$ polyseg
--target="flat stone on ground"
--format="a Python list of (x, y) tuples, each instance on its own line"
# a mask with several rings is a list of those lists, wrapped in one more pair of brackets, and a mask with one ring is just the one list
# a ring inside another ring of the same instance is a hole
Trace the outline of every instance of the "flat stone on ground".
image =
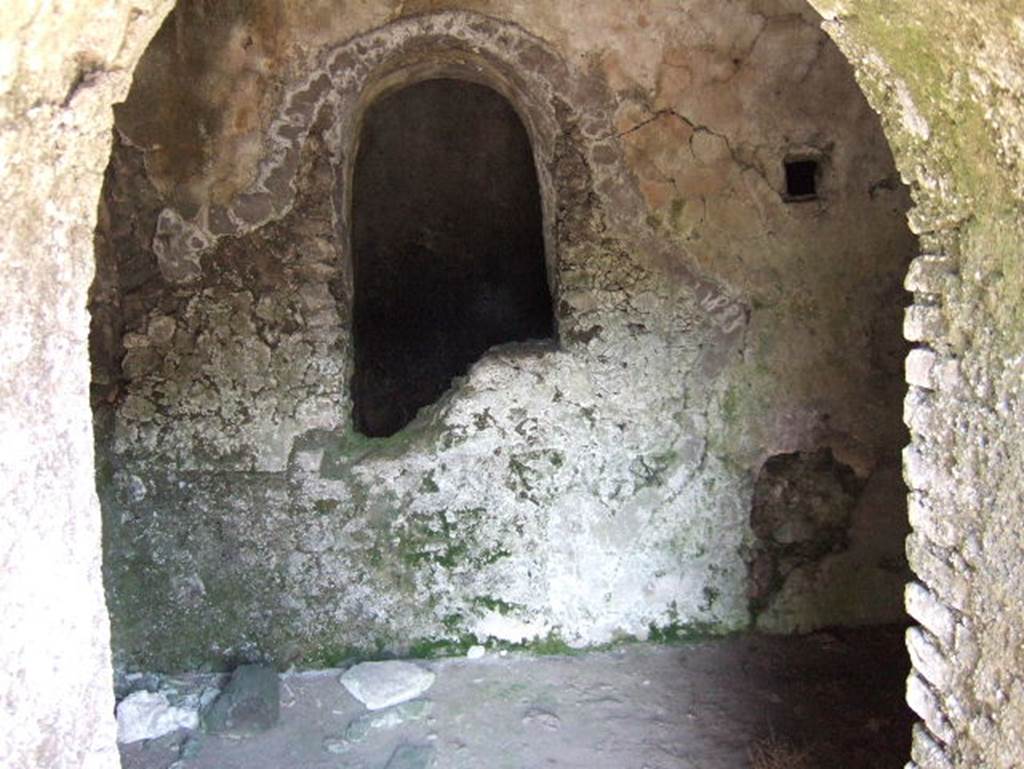
[(373, 732), (396, 728), (412, 722), (420, 721), (430, 716), (433, 711), (433, 701), (422, 699), (400, 704), (382, 711), (365, 714), (351, 721), (342, 735), (329, 736), (323, 740), (323, 749), (329, 753), (342, 754), (349, 752), (354, 745), (364, 742)]
[(349, 669), (339, 679), (348, 692), (370, 710), (378, 710), (405, 702), (421, 695), (433, 685), (436, 674), (413, 663), (398, 661), (386, 661), (384, 662), (363, 662)]
[(522, 719), (523, 726), (539, 726), (549, 731), (559, 731), (561, 723), (560, 719), (556, 714), (540, 708), (530, 708)]

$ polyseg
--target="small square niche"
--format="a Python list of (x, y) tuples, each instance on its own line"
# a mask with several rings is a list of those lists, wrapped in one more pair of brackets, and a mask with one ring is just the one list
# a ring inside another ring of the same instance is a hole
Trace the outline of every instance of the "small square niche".
[(785, 199), (792, 202), (814, 200), (819, 197), (818, 188), (821, 165), (818, 159), (804, 157), (784, 160), (786, 191)]

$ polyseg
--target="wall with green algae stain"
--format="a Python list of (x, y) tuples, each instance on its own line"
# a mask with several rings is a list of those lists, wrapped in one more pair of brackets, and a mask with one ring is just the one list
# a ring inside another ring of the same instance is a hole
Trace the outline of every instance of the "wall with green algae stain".
[(1019, 519), (1019, 494), (1024, 485), (1022, 409), (1024, 402), (1024, 144), (1020, 141), (1024, 127), (1024, 5), (1014, 0), (984, 0), (967, 4), (942, 1), (893, 4), (870, 0), (813, 3), (831, 20), (826, 27), (855, 65), (860, 82), (882, 116), (900, 168), (918, 204), (910, 218), (929, 257), (913, 267), (907, 285), (916, 292), (917, 306), (908, 319), (908, 335), (921, 346), (907, 372), (912, 385), (905, 410), (913, 441), (905, 456), (914, 532), (907, 542), (912, 564), (924, 587), (908, 592), (908, 605), (923, 627), (907, 638), (916, 672), (909, 681), (909, 700), (924, 722), (915, 734), (914, 759), (920, 767), (1013, 767), (1024, 761), (1024, 739), (1015, 727), (1024, 716), (1018, 673), (1024, 666), (1024, 607), (1017, 591), (1006, 588), (1024, 578)]
[[(286, 214), (219, 239), (196, 257), (202, 277), (192, 285), (153, 256), (152, 222), (174, 222), (159, 172), (126, 140), (114, 155), (107, 198), (113, 220), (101, 239), (115, 291), (96, 290), (122, 315), (105, 378), (97, 377), (97, 410), (112, 420), (99, 442), (113, 466), (107, 502), (109, 587), (119, 665), (167, 669), (261, 657), (283, 664), (322, 664), (356, 654), (400, 654), (474, 639), (499, 644), (598, 646), (621, 639), (724, 633), (749, 627), (750, 504), (754, 478), (767, 455), (832, 446), (857, 473), (877, 479), (900, 439), (894, 359), (881, 339), (898, 339), (898, 282), (915, 243), (901, 219), (908, 198), (898, 184), (877, 122), (805, 4), (745, 2), (657, 8), (666, 29), (698, 29), (706, 38), (675, 42), (637, 33), (645, 55), (624, 62), (616, 52), (618, 5), (607, 3), (607, 19), (575, 42), (553, 28), (563, 13), (519, 20), (547, 36), (537, 41), (523, 27), (457, 14), (401, 21), (340, 48), (380, 54), (432, 29), (455, 30), (496, 59), (508, 55), (536, 93), (557, 93), (526, 113), (544, 131), (536, 146), (551, 203), (560, 343), (494, 349), (407, 429), (383, 442), (355, 435), (348, 424), (349, 298), (334, 210), (336, 170), (324, 159), (344, 155), (336, 129), (352, 116), (327, 97), (309, 96), (326, 61), (313, 46), (294, 62), (296, 84), (274, 82), (288, 105), (324, 98), (299, 157), (294, 188), (273, 203)], [(826, 168), (820, 201), (791, 206), (783, 196), (782, 158), (795, 146), (818, 155)], [(887, 579), (868, 611), (845, 621), (886, 621), (898, 616), (901, 576), (854, 552), (858, 568)], [(331, 83), (347, 99), (371, 65), (350, 60)], [(889, 506), (882, 527), (891, 546), (901, 535), (902, 510)], [(151, 590), (134, 590), (129, 572), (142, 567), (159, 575)], [(226, 214), (214, 205), (190, 222), (194, 234)], [(694, 89), (681, 88), (680, 60), (702, 73)], [(233, 216), (251, 215), (256, 203), (241, 195)], [(222, 166), (236, 149), (227, 140), (215, 157)], [(732, 87), (717, 83), (724, 71), (734, 71)], [(207, 177), (180, 193), (206, 190)], [(594, 55), (573, 59), (574, 45)], [(770, 629), (794, 630), (788, 619)]]

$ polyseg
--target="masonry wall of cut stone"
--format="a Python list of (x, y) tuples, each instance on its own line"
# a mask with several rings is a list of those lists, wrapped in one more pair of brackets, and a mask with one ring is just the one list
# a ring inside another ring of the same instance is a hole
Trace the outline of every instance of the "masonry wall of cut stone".
[[(409, 17), (360, 33), (357, 18), (336, 44), (316, 38), (302, 19), (267, 20), (253, 10), (211, 18), (187, 3), (156, 38), (119, 117), (97, 242), (99, 273), (93, 293), (95, 396), (106, 529), (106, 571), (117, 658), (122, 666), (171, 669), (260, 657), (311, 665), (381, 648), (406, 653), (479, 641), (601, 644), (624, 638), (759, 629), (783, 632), (901, 620), (906, 516), (899, 472), (903, 275), (917, 245), (903, 220), (908, 204), (876, 117), (806, 5), (649, 8), (612, 35), (613, 8), (595, 4), (585, 34), (569, 16), (529, 12), (506, 20), (461, 11)], [(366, 439), (352, 427), (348, 216), (351, 166), (361, 112), (380, 93), (436, 76), (464, 78), (495, 87), (515, 105), (531, 135), (542, 190), (558, 343), (497, 347), (407, 428), (388, 439)], [(793, 156), (818, 158), (822, 168), (818, 200), (788, 202), (782, 162)], [(164, 124), (151, 118), (183, 82), (193, 87), (189, 114)], [(250, 83), (246, 88), (224, 88), (226, 77)]]
[[(1024, 129), (1024, 86), (1019, 65), (1024, 55), (1024, 14), (1019, 7), (996, 3), (972, 4), (963, 14), (951, 3), (939, 2), (875, 16), (872, 2), (816, 3), (829, 18), (826, 27), (855, 65), (862, 85), (883, 118), (903, 175), (915, 195), (911, 224), (921, 236), (924, 254), (912, 264), (905, 285), (916, 297), (905, 318), (904, 333), (916, 345), (905, 363), (908, 386), (904, 412), (913, 439), (904, 456), (912, 534), (908, 540), (910, 562), (919, 579), (906, 589), (907, 610), (921, 624), (908, 632), (908, 645), (914, 669), (908, 682), (908, 702), (923, 720), (916, 728), (911, 768), (1018, 767), (1024, 759), (1024, 740), (1019, 729), (1024, 710), (1021, 595), (1017, 588), (1023, 567), (1019, 498), (1024, 479), (1022, 401), (1024, 378), (1024, 271), (1020, 257), (1024, 250), (1024, 166), (1020, 138)], [(930, 21), (939, 17), (951, 20), (939, 28)]]

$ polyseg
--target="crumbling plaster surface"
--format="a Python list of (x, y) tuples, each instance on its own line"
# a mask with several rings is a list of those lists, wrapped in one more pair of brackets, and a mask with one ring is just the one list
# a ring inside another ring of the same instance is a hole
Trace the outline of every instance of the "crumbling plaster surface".
[(0, 205), (4, 222), (0, 240), (0, 576), (0, 765), (14, 769), (45, 767), (108, 769), (119, 765), (114, 742), (108, 621), (100, 576), (100, 517), (95, 493), (88, 388), (86, 293), (92, 278), (96, 200), (110, 152), (111, 103), (125, 96), (136, 60), (170, 7), (170, 2), (89, 2), (50, 4), (19, 2), (5, 4), (0, 24)]
[[(334, 45), (300, 19), (269, 24), (258, 9), (232, 23), (188, 4), (158, 37), (117, 120), (119, 133), (98, 242), (96, 393), (116, 650), (123, 665), (174, 668), (255, 656), (313, 664), (377, 647), (409, 652), (409, 643), (555, 639), (578, 647), (656, 633), (725, 632), (750, 626), (747, 572), (757, 545), (749, 522), (756, 477), (768, 456), (828, 448), (865, 491), (842, 518), (850, 530), (809, 562), (796, 564), (756, 613), (757, 627), (784, 631), (900, 619), (904, 519), (898, 452), (905, 439), (899, 420), (901, 278), (916, 246), (902, 219), (909, 200), (896, 181), (884, 137), (842, 59), (803, 4), (643, 5), (624, 23), (617, 3), (503, 8), (504, 21), (471, 13), (419, 14), (362, 34), (380, 18), (354, 14)], [(348, 176), (361, 108), (380, 90), (436, 74), (483, 80), (510, 98), (531, 132), (544, 198), (559, 344), (499, 347), (409, 428), (391, 439), (367, 441), (350, 428), (347, 244)], [(783, 200), (782, 162), (789, 152), (816, 153), (825, 167), (820, 201), (790, 205)], [(197, 103), (175, 121), (152, 120), (165, 96), (183, 83), (196, 84)], [(253, 88), (215, 86), (229, 76)]]
[(1024, 7), (1018, 2), (888, 4), (855, 0), (814, 3), (829, 20), (826, 27), (853, 63), (868, 96), (882, 115), (902, 173), (912, 188), (916, 204), (910, 219), (927, 255), (913, 264), (906, 282), (917, 298), (904, 323), (907, 337), (919, 345), (907, 360), (908, 393), (904, 409), (913, 440), (904, 457), (914, 532), (907, 544), (911, 563), (922, 581), (908, 589), (907, 606), (922, 626), (911, 631), (908, 642), (916, 670), (909, 683), (909, 701), (926, 722), (916, 733), (914, 760), (923, 769), (958, 767), (1008, 768), (1024, 764), (1024, 683), (1024, 604), (1018, 587), (1024, 578), (1019, 496), (1024, 485), (1024, 421), (1021, 417), (1024, 374), (1024, 215), (1024, 74)]

